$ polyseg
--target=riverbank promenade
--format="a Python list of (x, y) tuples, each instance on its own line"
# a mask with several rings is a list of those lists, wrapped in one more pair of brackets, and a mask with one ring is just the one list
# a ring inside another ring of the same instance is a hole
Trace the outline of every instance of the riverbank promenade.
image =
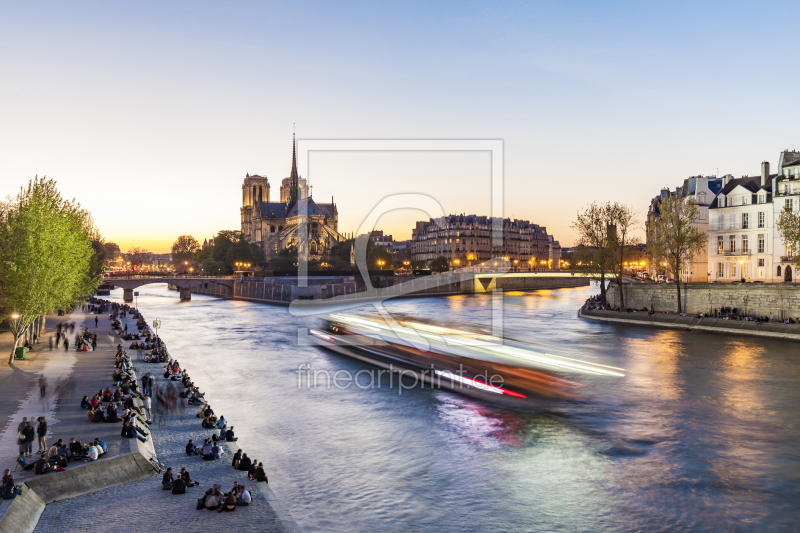
[[(169, 531), (224, 528), (239, 531), (299, 531), (288, 513), (265, 483), (248, 482), (246, 473), (232, 469), (230, 461), (233, 452), (228, 448), (222, 460), (210, 461), (184, 455), (189, 437), (200, 443), (213, 432), (203, 429), (192, 410), (181, 413), (162, 412), (153, 400), (154, 420), (145, 443), (120, 437), (121, 424), (90, 423), (80, 405), (83, 395), (90, 396), (107, 387), (115, 388), (112, 379), (116, 346), (122, 344), (138, 369), (138, 378), (150, 371), (156, 376), (156, 388), (163, 380), (162, 365), (143, 363), (141, 352), (127, 349), (132, 341), (123, 341), (112, 331), (108, 314), (96, 315), (77, 310), (62, 317), (48, 317), (45, 332), (28, 359), (0, 368), (0, 467), (13, 469), (18, 452), (17, 428), (24, 416), (31, 420), (45, 415), (48, 425), (47, 445), (51, 446), (58, 438), (67, 444), (72, 436), (85, 443), (100, 437), (108, 446), (108, 453), (96, 462), (71, 462), (66, 472), (35, 475), (32, 470), (13, 472), (15, 481), (49, 485), (51, 490), (60, 490), (59, 475), (86, 476), (79, 470), (90, 466), (100, 473), (91, 475), (93, 488), (77, 492), (64, 489), (64, 499), (54, 496), (39, 517), (35, 532), (110, 530), (133, 531)], [(184, 466), (199, 484), (179, 496), (163, 490), (156, 467), (133, 480), (120, 477), (116, 468), (123, 455), (136, 453), (137, 447), (154, 447), (161, 466), (173, 468), (175, 474)], [(245, 484), (251, 491), (252, 503), (229, 514), (196, 510), (197, 499), (215, 483), (225, 491), (229, 491), (235, 481)], [(69, 350), (48, 348), (48, 340), (59, 320), (63, 323), (74, 323)], [(85, 328), (99, 337), (96, 352), (75, 352), (73, 338)], [(10, 333), (0, 334), (0, 346), (7, 355), (10, 351)], [(120, 320), (131, 331), (137, 331), (135, 318), (129, 316)], [(264, 449), (259, 455), (257, 446), (251, 450), (245, 449), (251, 457), (268, 460)], [(13, 501), (4, 500), (0, 505), (0, 521)], [(43, 375), (48, 384), (42, 396), (38, 379)], [(6, 533), (6, 525), (0, 522), (0, 533)], [(230, 416), (233, 423), (247, 423)], [(33, 453), (39, 448), (34, 440)]]

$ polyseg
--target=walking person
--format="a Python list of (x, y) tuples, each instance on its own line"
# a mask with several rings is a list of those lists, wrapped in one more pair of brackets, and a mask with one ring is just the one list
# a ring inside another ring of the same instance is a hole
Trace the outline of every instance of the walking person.
[(146, 421), (149, 425), (152, 421), (151, 406), (151, 397), (148, 395), (144, 395), (143, 398), (143, 407), (146, 413), (147, 417)]
[(45, 398), (47, 385), (48, 383), (46, 378), (42, 375), (41, 375), (39, 379), (40, 393), (40, 398)]
[(30, 421), (26, 421), (24, 426), (22, 430), (23, 444), (21, 446), (21, 452), (27, 457), (32, 456), (32, 443), (34, 439), (34, 435), (35, 431)]
[(39, 449), (37, 453), (40, 454), (44, 454), (47, 450), (46, 438), (47, 430), (47, 423), (45, 417), (41, 416), (37, 419), (39, 423), (37, 428), (38, 444)]
[(95, 322), (95, 327), (98, 327), (98, 318), (96, 315), (94, 320)]

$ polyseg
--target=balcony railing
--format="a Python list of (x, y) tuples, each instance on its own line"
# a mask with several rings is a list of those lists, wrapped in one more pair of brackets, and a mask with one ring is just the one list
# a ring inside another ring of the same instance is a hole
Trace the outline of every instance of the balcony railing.
[(792, 262), (794, 261), (794, 257), (792, 256), (781, 256), (781, 262)]
[(751, 250), (743, 251), (735, 251), (725, 250), (724, 253), (725, 256), (747, 256), (751, 255), (752, 251)]

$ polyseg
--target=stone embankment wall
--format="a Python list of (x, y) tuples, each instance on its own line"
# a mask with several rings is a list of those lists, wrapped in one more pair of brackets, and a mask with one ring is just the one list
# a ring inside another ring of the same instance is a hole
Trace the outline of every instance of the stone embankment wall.
[[(681, 297), (684, 309), (687, 314), (712, 313), (717, 309), (725, 307), (736, 308), (739, 313), (762, 316), (768, 316), (772, 319), (784, 319), (789, 317), (800, 318), (800, 284), (789, 283), (763, 284), (726, 284), (692, 283), (681, 285)], [(644, 307), (660, 312), (677, 312), (677, 290), (675, 284), (627, 284), (623, 286), (625, 307), (639, 309)], [(616, 285), (610, 285), (608, 293), (609, 304), (619, 306), (618, 289)]]
[(643, 312), (633, 313), (580, 309), (579, 317), (604, 322), (638, 326), (648, 326), (715, 333), (745, 335), (765, 337), (796, 341), (800, 339), (800, 324), (784, 324), (779, 322), (761, 323), (750, 321), (707, 318), (698, 319), (695, 315), (684, 316), (657, 313), (652, 315)]
[(511, 290), (536, 290), (588, 286), (589, 279), (581, 277), (551, 277), (541, 276), (519, 277), (477, 277), (472, 273), (447, 273), (438, 275), (406, 277), (370, 277), (371, 288), (376, 290), (377, 294), (368, 295), (368, 287), (363, 279), (354, 277), (322, 278), (309, 278), (307, 287), (298, 286), (297, 278), (279, 277), (235, 281), (233, 295), (227, 288), (210, 283), (192, 289), (192, 293), (228, 298), (283, 304), (287, 305), (296, 299), (325, 300), (336, 297), (355, 300), (367, 297), (410, 297), (452, 295), (490, 292), (497, 289)]

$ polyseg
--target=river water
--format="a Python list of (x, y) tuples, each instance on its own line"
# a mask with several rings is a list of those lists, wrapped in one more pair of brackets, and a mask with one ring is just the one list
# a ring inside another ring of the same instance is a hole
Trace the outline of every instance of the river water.
[[(318, 319), (293, 317), (286, 308), (193, 295), (191, 302), (179, 302), (178, 294), (162, 285), (141, 286), (138, 304), (148, 321), (162, 319), (160, 334), (173, 354), (207, 395), (215, 412), (229, 418), (247, 455), (266, 463), (270, 484), (304, 530), (343, 532), (399, 531), (444, 532), (786, 530), (800, 529), (800, 365), (796, 343), (699, 333), (600, 324), (576, 318), (577, 309), (596, 287), (506, 294), (504, 308), (505, 336), (548, 347), (552, 352), (626, 368), (626, 378), (581, 377), (580, 398), (539, 412), (499, 407), (445, 391), (388, 389), (385, 375), (381, 388), (298, 386), (298, 368), (304, 363), (318, 370), (357, 372), (370, 366), (308, 346), (297, 346), (297, 328), (318, 325)], [(389, 311), (489, 328), (492, 306), (487, 296), (408, 299), (386, 303)], [(122, 290), (116, 289), (110, 299), (120, 301)]]

